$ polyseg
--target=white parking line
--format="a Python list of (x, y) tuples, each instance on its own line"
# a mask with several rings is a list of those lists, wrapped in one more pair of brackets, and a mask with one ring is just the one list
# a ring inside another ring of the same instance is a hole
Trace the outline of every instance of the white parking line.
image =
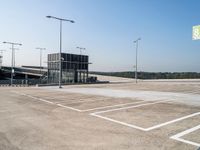
[(99, 114), (109, 112), (121, 110), (132, 108), (135, 108), (143, 106), (157, 104), (158, 103), (167, 102), (168, 100), (167, 101), (163, 100), (161, 101), (159, 101), (151, 103), (146, 103), (138, 105), (131, 106), (119, 108), (113, 109), (102, 111), (96, 112), (92, 114)]
[(176, 122), (190, 118), (195, 116), (200, 115), (200, 112), (195, 113), (182, 117), (176, 119), (163, 123), (156, 125), (151, 127), (145, 128), (135, 125), (124, 122), (117, 120), (107, 117), (100, 115), (98, 115), (103, 113), (110, 112), (121, 110), (132, 108), (136, 108), (144, 106), (153, 105), (159, 103), (168, 102), (166, 101), (159, 101), (157, 102), (151, 103), (147, 103), (139, 105), (132, 106), (128, 107), (118, 108), (119, 109), (114, 109), (103, 111), (92, 113), (90, 115), (103, 119), (116, 123), (127, 126), (133, 128), (138, 129), (144, 131), (148, 131), (162, 127)]
[(53, 102), (45, 100), (46, 99), (39, 98), (26, 94), (14, 91), (11, 92), (15, 93), (19, 95), (26, 96), (30, 98), (38, 100), (44, 102), (51, 104), (55, 104)]
[(144, 131), (146, 131), (146, 129), (135, 125), (130, 124), (116, 120), (110, 118), (95, 114), (96, 113), (91, 113), (90, 115), (103, 119), (116, 123), (127, 126), (132, 128), (137, 129)]
[(61, 104), (55, 104), (58, 106), (69, 109), (76, 111), (81, 112), (81, 110), (73, 108), (73, 107), (66, 106)]
[(41, 98), (36, 97), (31, 95), (18, 92), (14, 91), (11, 92), (18, 94), (19, 95), (26, 96), (30, 98), (44, 102), (51, 104), (52, 104), (65, 108), (80, 112), (85, 112), (95, 110), (108, 108), (117, 107), (128, 105), (140, 103), (144, 102), (145, 101), (134, 102), (122, 104), (113, 105), (101, 107), (98, 107), (90, 109), (82, 110), (78, 109), (68, 106), (57, 103), (52, 102)]
[(67, 104), (71, 104), (82, 103), (89, 102), (94, 102), (103, 101), (111, 99), (112, 98), (104, 98), (96, 100), (92, 99), (88, 100), (88, 98), (84, 99), (78, 99), (80, 100), (75, 99), (73, 99), (78, 101), (69, 103)]
[(24, 94), (24, 96), (26, 96), (30, 98), (38, 100), (44, 102), (51, 104), (55, 104), (53, 102), (40, 98), (34, 97), (30, 95)]
[(193, 142), (188, 140), (182, 139), (181, 137), (195, 131), (199, 129), (200, 129), (200, 125), (194, 127), (184, 131), (175, 135), (170, 137), (170, 138), (184, 143), (192, 145), (199, 147), (200, 147), (200, 143)]
[(200, 112), (196, 112), (198, 113), (194, 113), (183, 117), (181, 117), (177, 119), (172, 120), (158, 125), (151, 127), (148, 128), (148, 131), (151, 130), (161, 127), (167, 125), (177, 122), (183, 120), (190, 118), (195, 116), (200, 115)]
[(100, 109), (111, 108), (115, 107), (124, 106), (128, 105), (142, 103), (146, 101), (139, 101), (137, 102), (133, 102), (121, 104), (113, 105), (100, 107), (92, 108), (93, 109), (80, 110), (83, 112), (96, 110)]
[(78, 109), (76, 109), (72, 107), (65, 106), (61, 104), (55, 103), (52, 102), (41, 98), (36, 97), (26, 94), (14, 91), (11, 92), (15, 93), (19, 95), (26, 96), (33, 99), (41, 101), (47, 103), (59, 106), (60, 107), (66, 108), (69, 109), (80, 112), (82, 111)]

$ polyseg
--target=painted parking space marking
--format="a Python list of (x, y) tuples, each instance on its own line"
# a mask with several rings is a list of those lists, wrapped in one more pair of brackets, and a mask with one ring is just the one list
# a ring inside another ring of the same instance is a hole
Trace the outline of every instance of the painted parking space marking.
[(74, 107), (70, 107), (60, 104), (55, 104), (58, 106), (69, 109), (76, 111), (81, 112), (81, 110), (73, 108)]
[(102, 114), (103, 113), (116, 111), (121, 110), (133, 108), (136, 108), (144, 106), (151, 105), (159, 103), (168, 102), (168, 100), (160, 100), (162, 101), (152, 102), (154, 103), (146, 101), (144, 101), (149, 103), (146, 103), (138, 105), (130, 106), (119, 108), (112, 109), (103, 111), (101, 111), (93, 113), (91, 114)]
[(83, 110), (68, 106), (58, 103), (56, 103), (40, 98), (27, 94), (21, 93), (22, 92), (12, 91), (13, 93), (24, 96), (37, 100), (47, 103), (57, 105), (57, 106), (73, 110), (79, 112), (86, 112), (96, 110), (109, 108), (118, 107), (129, 105), (134, 104), (144, 103), (146, 101), (139, 101), (128, 103), (119, 104), (115, 105), (106, 106), (93, 108), (91, 109), (87, 109)]
[[(135, 102), (128, 103), (113, 105), (100, 107), (92, 108), (93, 109), (80, 110), (83, 112), (91, 111), (96, 110), (109, 108), (118, 107), (124, 106), (134, 104), (144, 103), (146, 101), (139, 101)], [(124, 107), (122, 107), (122, 108), (123, 108)]]
[(200, 125), (196, 126), (187, 130), (184, 131), (175, 135), (170, 137), (170, 138), (181, 142), (195, 146), (200, 147), (200, 143), (193, 142), (188, 140), (186, 140), (182, 138), (181, 137), (195, 131), (199, 129), (200, 129)]
[(164, 126), (168, 125), (184, 120), (195, 116), (200, 115), (200, 112), (193, 113), (179, 118), (174, 119), (170, 121), (169, 121), (159, 124), (146, 128), (145, 128), (132, 124), (117, 120), (118, 119), (114, 119), (107, 117), (106, 117), (102, 115), (101, 114), (109, 112), (112, 112), (126, 109), (133, 108), (137, 108), (139, 107), (152, 105), (165, 102), (170, 102), (168, 101), (159, 101), (157, 102), (151, 103), (147, 103), (134, 106), (126, 107), (119, 108), (115, 109), (108, 110), (96, 112), (94, 113), (90, 113), (90, 115), (106, 120), (116, 123), (127, 126), (133, 128), (138, 129), (144, 131), (150, 131)]
[(76, 109), (72, 107), (65, 106), (61, 104), (54, 103), (50, 101), (40, 98), (39, 98), (26, 94), (14, 91), (12, 91), (13, 93), (24, 96), (34, 99), (40, 101), (51, 104), (56, 105), (60, 107), (66, 108), (69, 109), (76, 111), (81, 112), (81, 110)]
[[(189, 118), (199, 115), (200, 115), (200, 112), (195, 113), (182, 117), (166, 122), (153, 126), (146, 128), (141, 127), (133, 124), (131, 124), (114, 119), (100, 115), (101, 114), (109, 112), (117, 111), (122, 110), (133, 108), (138, 108), (140, 107), (152, 105), (167, 102), (173, 102), (170, 100), (160, 100), (159, 98), (159, 101), (142, 101), (125, 104), (113, 105), (112, 106), (98, 107), (96, 108), (83, 110), (77, 109), (73, 107), (67, 106), (57, 103), (52, 102), (44, 99), (32, 96), (27, 94), (21, 93), (14, 91), (13, 92), (15, 93), (24, 96), (47, 103), (55, 105), (63, 108), (68, 109), (79, 112), (84, 112), (101, 109), (109, 108), (113, 108), (113, 109), (110, 109), (101, 111), (93, 112), (95, 113), (90, 113), (90, 115), (96, 117), (106, 120), (129, 127), (140, 130), (145, 131), (150, 131), (167, 125)], [(127, 106), (126, 105), (130, 104), (128, 105), (135, 104), (139, 104), (137, 105)], [(114, 108), (119, 106), (126, 106), (126, 107)]]

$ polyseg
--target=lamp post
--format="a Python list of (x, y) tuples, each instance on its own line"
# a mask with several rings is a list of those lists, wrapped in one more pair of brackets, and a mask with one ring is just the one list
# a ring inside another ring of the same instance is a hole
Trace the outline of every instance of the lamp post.
[(137, 65), (137, 61), (138, 57), (137, 59), (138, 51), (138, 43), (140, 39), (141, 41), (141, 38), (139, 38), (133, 42), (136, 43), (136, 59), (135, 72), (135, 81), (137, 84), (137, 69), (138, 69)]
[[(15, 67), (15, 50), (20, 50), (17, 48), (13, 48), (13, 56), (14, 56), (13, 59), (13, 67)], [(12, 51), (12, 48), (10, 48), (11, 49)]]
[(41, 73), (42, 61), (42, 51), (45, 50), (46, 50), (46, 48), (42, 48), (38, 47), (36, 49), (40, 50), (40, 75)]
[(80, 50), (81, 60), (81, 70), (82, 68), (82, 50), (86, 50), (86, 48), (80, 47), (75, 47)]
[(15, 59), (14, 52), (15, 48), (13, 47), (16, 45), (21, 46), (23, 45), (19, 43), (7, 42), (4, 41), (3, 43), (6, 44), (8, 44), (12, 45), (12, 53), (11, 66), (11, 87), (13, 84), (13, 80), (14, 68), (13, 70), (14, 62), (14, 57)]
[[(86, 50), (86, 48), (80, 47), (75, 47), (80, 50), (80, 60), (81, 58), (80, 63), (80, 70), (84, 69), (83, 68), (83, 65), (81, 65), (85, 62), (82, 62), (82, 50)], [(82, 83), (82, 77), (80, 72), (80, 80)]]
[(72, 23), (76, 23), (72, 20), (70, 20), (56, 17), (52, 16), (47, 16), (45, 17), (54, 19), (59, 20), (60, 24), (60, 45), (59, 60), (59, 88), (62, 88), (61, 84), (62, 80), (62, 65), (61, 67), (62, 63), (61, 57), (62, 47), (62, 22), (64, 21)]
[(80, 55), (82, 55), (82, 50), (86, 50), (86, 48), (80, 47), (75, 47), (80, 50)]

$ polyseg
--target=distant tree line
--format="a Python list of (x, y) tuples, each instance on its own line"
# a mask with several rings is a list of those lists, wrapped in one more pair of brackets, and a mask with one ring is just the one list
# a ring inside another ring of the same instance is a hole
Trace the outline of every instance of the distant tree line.
[[(194, 72), (138, 72), (138, 78), (141, 79), (195, 79), (200, 78), (200, 73)], [(131, 72), (127, 71), (128, 72), (89, 72), (92, 74), (102, 75), (111, 76), (121, 77), (128, 78), (135, 78), (135, 72)]]

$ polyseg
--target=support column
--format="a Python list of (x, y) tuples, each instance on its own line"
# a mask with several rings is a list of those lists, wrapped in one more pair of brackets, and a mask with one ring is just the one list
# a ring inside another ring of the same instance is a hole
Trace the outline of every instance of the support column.
[(28, 76), (29, 75), (25, 74), (25, 82), (27, 86), (28, 84)]

